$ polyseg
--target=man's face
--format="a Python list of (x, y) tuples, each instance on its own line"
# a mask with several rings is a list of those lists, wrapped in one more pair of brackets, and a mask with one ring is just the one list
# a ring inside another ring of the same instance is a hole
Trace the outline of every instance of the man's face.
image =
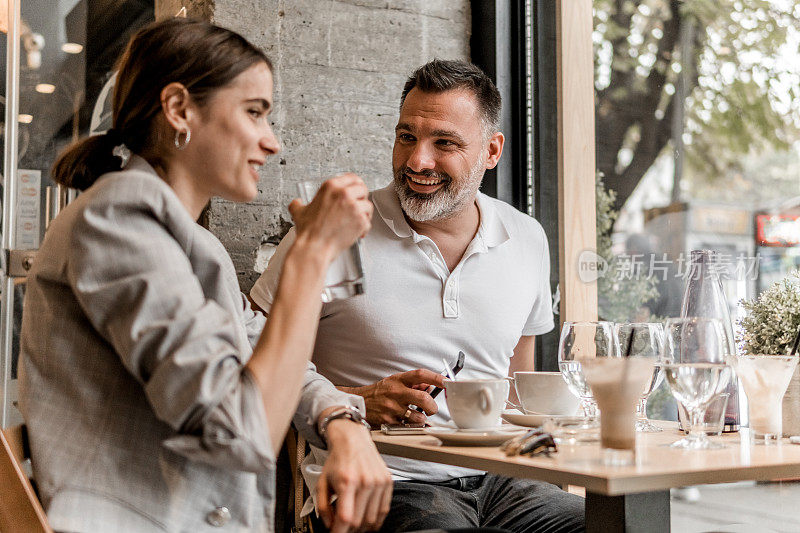
[(470, 207), (473, 202), (486, 169), (494, 167), (499, 154), (492, 158), (489, 151), (490, 140), (485, 139), (481, 126), (481, 116), (475, 96), (469, 90), (453, 90), (441, 93), (423, 92), (415, 88), (408, 93), (400, 112), (393, 151), (394, 185), (405, 213), (412, 221), (423, 222), (445, 219), (455, 215)]

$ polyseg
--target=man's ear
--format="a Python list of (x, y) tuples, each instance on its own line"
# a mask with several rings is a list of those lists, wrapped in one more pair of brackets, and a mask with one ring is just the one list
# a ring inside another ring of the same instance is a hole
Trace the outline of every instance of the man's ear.
[(495, 168), (502, 154), (504, 143), (504, 137), (502, 133), (496, 131), (488, 141), (487, 149), (488, 155), (486, 162), (486, 169), (491, 169)]
[(191, 98), (187, 90), (183, 84), (176, 82), (172, 82), (163, 88), (160, 93), (161, 109), (168, 124), (176, 131), (186, 131), (190, 129), (188, 125), (191, 103)]

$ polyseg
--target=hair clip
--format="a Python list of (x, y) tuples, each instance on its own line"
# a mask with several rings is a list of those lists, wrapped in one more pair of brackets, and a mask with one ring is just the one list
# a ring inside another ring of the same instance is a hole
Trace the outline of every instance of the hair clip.
[(112, 155), (120, 158), (121, 160), (120, 168), (123, 169), (127, 166), (128, 161), (129, 161), (132, 154), (129, 148), (123, 143), (114, 147), (112, 151)]

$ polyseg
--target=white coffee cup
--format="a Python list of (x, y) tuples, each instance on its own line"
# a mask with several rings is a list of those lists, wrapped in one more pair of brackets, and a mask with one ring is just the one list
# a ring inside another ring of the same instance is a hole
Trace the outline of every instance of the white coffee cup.
[(569, 389), (560, 372), (514, 372), (513, 380), (518, 398), (526, 412), (555, 415), (574, 415), (579, 410), (580, 401)]
[(509, 382), (505, 379), (486, 379), (460, 380), (445, 380), (445, 392), (447, 405), (453, 422), (461, 429), (477, 429), (492, 428), (501, 424), (500, 416), (509, 393)]

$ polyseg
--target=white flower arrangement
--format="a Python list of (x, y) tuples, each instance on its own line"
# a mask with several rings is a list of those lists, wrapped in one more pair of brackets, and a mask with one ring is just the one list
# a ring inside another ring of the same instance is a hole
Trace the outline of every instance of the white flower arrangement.
[(746, 316), (739, 321), (742, 333), (737, 340), (745, 354), (783, 355), (790, 352), (800, 325), (800, 271), (794, 270), (785, 278), (775, 283), (753, 300), (742, 300), (741, 304), (747, 312)]

